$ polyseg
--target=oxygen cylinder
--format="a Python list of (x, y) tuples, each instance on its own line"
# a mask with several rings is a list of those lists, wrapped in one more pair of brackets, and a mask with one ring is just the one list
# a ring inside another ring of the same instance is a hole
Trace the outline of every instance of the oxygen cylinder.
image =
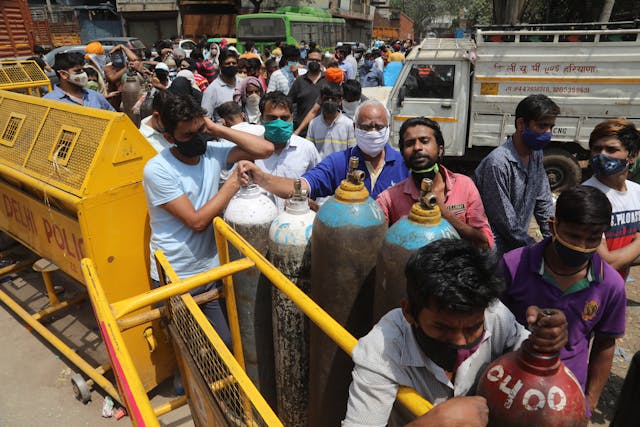
[[(259, 270), (255, 267), (236, 274), (233, 278), (246, 372), (270, 405), (275, 408), (275, 384), (273, 350), (271, 310), (271, 284), (262, 277)], [(274, 203), (257, 185), (251, 184), (240, 189), (229, 203), (225, 211), (224, 218), (233, 228), (259, 252), (266, 254), (268, 249), (269, 229), (278, 212)], [(235, 248), (229, 247), (230, 259), (234, 260), (243, 257)]]
[(535, 427), (539, 426), (552, 427), (560, 427), (587, 426), (585, 397), (578, 381), (573, 374), (560, 360), (558, 354), (543, 354), (535, 351), (529, 341), (525, 341), (520, 350), (506, 354), (491, 363), (479, 380), (478, 395), (485, 397), (489, 408), (489, 427)]
[[(276, 391), (279, 417), (287, 427), (303, 427), (307, 425), (308, 407), (309, 357), (309, 334), (308, 319), (289, 298), (273, 286), (272, 291), (273, 315), (273, 326), (276, 374)], [(299, 179), (295, 181), (294, 196), (286, 202), (285, 209), (272, 223), (269, 233), (269, 258), (273, 265), (277, 268), (304, 292), (308, 292), (311, 284), (311, 266), (310, 239), (315, 212), (309, 209), (306, 192), (301, 191), (301, 183)]]
[(134, 114), (133, 109), (134, 106), (142, 94), (142, 86), (134, 74), (130, 74), (128, 73), (122, 88), (122, 105), (123, 111), (132, 121), (138, 128), (140, 124), (140, 118), (139, 114)]
[(447, 238), (460, 238), (454, 227), (446, 220), (442, 218), (435, 194), (431, 192), (433, 182), (426, 178), (421, 181), (421, 196), (419, 201), (413, 205), (408, 216), (402, 218), (390, 227), (385, 236), (384, 242), (380, 251), (376, 273), (376, 285), (374, 303), (374, 322), (376, 322), (389, 311), (400, 306), (400, 300), (406, 296), (406, 281), (404, 272), (406, 264), (412, 254), (422, 247), (436, 240)]
[[(339, 323), (357, 338), (364, 336), (371, 329), (376, 258), (387, 228), (383, 213), (363, 185), (364, 172), (358, 169), (358, 158), (353, 156), (350, 160), (350, 170), (333, 196), (322, 205), (314, 221), (311, 240), (312, 268), (312, 278), (311, 297)], [(334, 342), (316, 327), (312, 325), (310, 336), (310, 405), (309, 426), (339, 426), (345, 414), (353, 364), (349, 355), (337, 347)]]

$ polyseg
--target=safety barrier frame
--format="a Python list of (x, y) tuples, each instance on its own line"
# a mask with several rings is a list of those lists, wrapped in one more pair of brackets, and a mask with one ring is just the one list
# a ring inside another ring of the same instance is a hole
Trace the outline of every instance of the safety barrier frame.
[[(244, 361), (232, 274), (256, 267), (280, 291), (288, 297), (307, 316), (344, 351), (351, 355), (357, 343), (356, 339), (282, 273), (221, 218), (215, 218), (213, 222), (220, 266), (184, 279), (179, 278), (161, 251), (155, 253), (161, 287), (110, 304), (99, 281), (93, 261), (87, 257), (82, 260), (82, 270), (101, 334), (107, 348), (120, 393), (121, 401), (127, 408), (133, 424), (137, 426), (159, 426), (158, 417), (187, 403), (185, 395), (154, 409), (138, 376), (122, 336), (122, 331), (149, 320), (159, 318), (165, 314), (165, 308), (157, 308), (140, 317), (135, 314), (139, 309), (156, 305), (173, 297), (179, 296), (223, 360), (233, 378), (229, 380), (241, 388), (245, 401), (246, 408), (253, 407), (268, 426), (282, 426), (281, 422), (244, 371)], [(219, 298), (224, 294), (233, 346), (233, 353), (227, 349), (222, 340), (201, 311), (197, 309), (198, 297), (192, 297), (188, 292), (205, 284), (218, 280), (222, 280), (222, 293), (216, 293), (207, 299)], [(410, 388), (402, 386), (398, 389), (397, 400), (416, 416), (422, 415), (432, 408), (431, 404)], [(229, 256), (230, 243), (245, 257), (231, 262)], [(224, 387), (228, 385), (221, 381), (218, 387)]]
[(34, 60), (22, 60), (20, 61), (0, 61), (0, 90), (8, 90), (27, 89), (28, 93), (33, 96), (39, 96), (39, 92), (38, 88), (45, 86), (50, 92), (52, 88), (51, 82), (42, 69), (37, 64)]

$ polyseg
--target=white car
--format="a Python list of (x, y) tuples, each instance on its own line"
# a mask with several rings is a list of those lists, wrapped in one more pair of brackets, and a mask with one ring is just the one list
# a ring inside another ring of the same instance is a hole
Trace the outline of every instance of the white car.
[(197, 47), (197, 43), (192, 40), (188, 39), (184, 39), (179, 42), (179, 47), (181, 48), (185, 51), (187, 59), (189, 56), (190, 58), (190, 55), (191, 51)]

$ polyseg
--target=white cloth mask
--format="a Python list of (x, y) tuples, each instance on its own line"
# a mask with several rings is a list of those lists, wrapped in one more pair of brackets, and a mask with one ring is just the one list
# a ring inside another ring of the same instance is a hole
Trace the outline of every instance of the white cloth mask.
[(384, 148), (389, 138), (389, 126), (380, 131), (373, 130), (367, 131), (357, 128), (355, 130), (355, 134), (357, 145), (361, 151), (369, 156), (374, 157), (378, 155)]

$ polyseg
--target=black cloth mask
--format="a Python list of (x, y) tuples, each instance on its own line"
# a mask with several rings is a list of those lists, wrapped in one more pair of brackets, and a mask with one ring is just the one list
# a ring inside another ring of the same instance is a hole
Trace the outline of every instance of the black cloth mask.
[(474, 353), (478, 348), (484, 336), (484, 333), (480, 335), (478, 339), (471, 343), (466, 345), (456, 345), (435, 339), (427, 335), (420, 326), (414, 325), (412, 328), (413, 334), (421, 350), (435, 363), (446, 371), (453, 372), (460, 364)]
[(199, 133), (188, 141), (176, 141), (175, 147), (178, 152), (183, 155), (187, 157), (194, 157), (202, 155), (206, 152), (207, 144), (208, 137), (203, 133)]

